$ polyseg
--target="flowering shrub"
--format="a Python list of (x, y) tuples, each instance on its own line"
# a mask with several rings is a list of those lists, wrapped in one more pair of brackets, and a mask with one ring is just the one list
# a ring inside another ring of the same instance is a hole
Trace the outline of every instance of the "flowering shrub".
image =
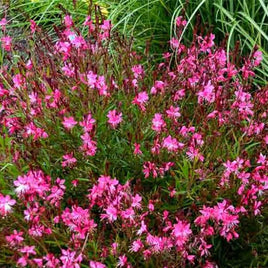
[[(63, 28), (54, 28), (59, 40), (55, 43), (32, 21), (28, 47), (22, 51), (7, 33), (2, 19), (2, 48), (6, 51), (7, 65), (1, 67), (0, 83), (2, 144), (8, 144), (1, 152), (1, 157), (6, 164), (2, 170), (0, 205), (1, 225), (1, 263), (24, 267), (146, 267), (152, 265), (159, 267), (217, 267), (220, 261), (216, 255), (220, 241), (246, 243), (243, 233), (243, 223), (249, 220), (260, 219), (267, 206), (268, 172), (267, 148), (268, 140), (267, 119), (268, 87), (261, 89), (253, 85), (254, 68), (261, 62), (261, 53), (256, 49), (250, 57), (242, 61), (235, 50), (228, 55), (223, 47), (218, 47), (213, 43), (214, 35), (210, 33), (205, 36), (195, 35), (191, 47), (186, 47), (175, 38), (170, 41), (171, 50), (163, 55), (163, 62), (152, 70), (141, 65), (141, 56), (133, 51), (130, 42), (111, 32), (111, 23), (97, 18), (95, 24), (88, 16), (84, 23), (88, 34), (82, 35), (70, 16), (65, 16)], [(178, 36), (186, 23), (182, 18), (177, 18)]]

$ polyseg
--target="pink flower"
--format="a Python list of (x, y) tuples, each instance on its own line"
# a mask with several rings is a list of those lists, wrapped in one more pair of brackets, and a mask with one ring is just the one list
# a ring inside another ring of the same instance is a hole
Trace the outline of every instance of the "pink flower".
[(255, 216), (261, 213), (260, 209), (258, 209), (262, 206), (262, 202), (260, 201), (254, 201), (254, 214)]
[(209, 81), (207, 85), (203, 87), (205, 88), (197, 93), (198, 97), (198, 103), (202, 103), (203, 100), (205, 100), (210, 103), (214, 102), (215, 100), (215, 96), (214, 87), (215, 86), (211, 85), (211, 81)]
[(140, 149), (140, 144), (136, 143), (134, 143), (134, 148), (135, 146), (134, 153), (136, 155), (141, 155), (142, 153), (142, 151)]
[(72, 77), (75, 75), (74, 66), (73, 68), (71, 63), (70, 62), (67, 66), (66, 62), (63, 68), (62, 66), (62, 70), (67, 77)]
[(82, 151), (84, 151), (86, 155), (90, 156), (94, 156), (96, 154), (97, 148), (96, 144), (98, 144), (94, 141), (93, 141), (91, 137), (87, 131), (86, 133), (81, 136), (81, 137), (83, 141), (83, 145), (80, 147)]
[(162, 117), (162, 114), (158, 113), (157, 112), (154, 116), (154, 117), (152, 121), (152, 129), (156, 131), (157, 132), (161, 132), (166, 125), (166, 124)]
[(150, 199), (148, 206), (149, 211), (154, 211), (154, 206), (152, 201)]
[(132, 67), (132, 71), (134, 75), (135, 78), (137, 79), (143, 76), (144, 72), (142, 65), (136, 65)]
[(137, 252), (141, 249), (143, 248), (143, 244), (141, 240), (139, 239), (137, 240), (135, 240), (132, 244), (131, 249), (130, 247), (130, 252)]
[(145, 176), (145, 178), (148, 178), (152, 172), (153, 179), (154, 178), (156, 178), (158, 174), (157, 173), (157, 168), (155, 164), (149, 161), (148, 161), (144, 163), (143, 168), (143, 172)]
[(141, 235), (142, 233), (146, 233), (147, 231), (147, 227), (144, 221), (142, 219), (141, 224), (141, 226), (139, 230), (137, 231), (137, 235)]
[(204, 265), (204, 266), (201, 267), (203, 268), (218, 268), (218, 266), (214, 263), (207, 260), (206, 261)]
[(71, 167), (77, 162), (76, 158), (73, 157), (73, 153), (68, 154), (64, 155), (63, 156), (64, 161), (62, 163), (62, 167), (68, 167), (66, 166)]
[(108, 119), (108, 123), (113, 127), (111, 128), (115, 128), (121, 121), (122, 123), (122, 113), (117, 114), (117, 111), (116, 110), (112, 110), (110, 111), (109, 111), (107, 116), (109, 120)]
[(64, 121), (62, 123), (66, 129), (72, 129), (77, 123), (72, 116), (70, 117), (64, 117)]
[(71, 181), (71, 182), (74, 187), (77, 187), (79, 181), (76, 179), (74, 180)]
[(105, 209), (106, 213), (107, 214), (103, 214), (102, 217), (102, 218), (106, 218), (111, 222), (115, 221), (116, 220), (117, 220), (118, 211), (113, 205), (109, 205), (107, 209)]
[(173, 106), (169, 106), (171, 107), (167, 110), (166, 111), (167, 114), (169, 118), (175, 119), (181, 116), (180, 111), (179, 113), (180, 109), (179, 107), (174, 108), (176, 107)]
[(179, 148), (180, 149), (183, 148), (184, 144), (183, 143), (179, 143), (176, 138), (172, 138), (169, 134), (169, 136), (163, 139), (162, 147), (167, 149), (170, 152), (177, 152)]
[(13, 247), (14, 246), (20, 245), (21, 243), (24, 239), (22, 236), (23, 234), (23, 232), (18, 232), (17, 230), (13, 230), (13, 233), (5, 237), (7, 242), (8, 242), (9, 245)]
[(24, 256), (22, 257), (20, 257), (17, 262), (17, 265), (23, 267), (27, 266), (27, 263), (28, 257)]
[(188, 223), (183, 222), (179, 220), (177, 220), (177, 224), (174, 224), (173, 227), (174, 228), (172, 233), (176, 238), (176, 245), (180, 247), (182, 246), (188, 241), (189, 237), (192, 233), (191, 229), (190, 228), (190, 224)]
[(144, 91), (139, 93), (138, 94), (134, 99), (132, 102), (134, 104), (138, 105), (142, 111), (145, 111), (145, 105), (148, 101), (149, 100), (149, 96), (148, 96), (147, 92)]
[(255, 67), (259, 65), (261, 63), (263, 56), (262, 57), (262, 52), (258, 50), (253, 54), (254, 61), (253, 64)]
[(63, 60), (65, 60), (69, 58), (71, 50), (71, 44), (68, 42), (62, 42), (58, 41), (55, 46), (56, 50), (61, 53), (63, 54)]
[(96, 87), (98, 77), (99, 76), (91, 71), (89, 71), (86, 76), (87, 78), (87, 83), (92, 89)]
[(84, 26), (88, 26), (90, 32), (93, 32), (95, 30), (95, 26), (90, 16), (87, 16), (83, 24)]
[(119, 256), (119, 260), (117, 266), (118, 267), (125, 267), (123, 266), (127, 265), (127, 258), (124, 254), (123, 256)]
[(180, 16), (176, 18), (176, 26), (178, 27), (182, 26), (186, 26), (187, 22), (185, 19), (184, 21), (182, 16)]
[(0, 215), (5, 216), (11, 212), (12, 210), (12, 206), (14, 206), (16, 202), (14, 199), (10, 199), (12, 198), (8, 195), (4, 196), (5, 195), (0, 194)]
[(35, 246), (25, 246), (19, 250), (21, 253), (25, 253), (27, 257), (30, 255), (36, 255)]
[(151, 89), (151, 92), (150, 92), (152, 95), (157, 94), (158, 90), (159, 91), (163, 94), (164, 93), (165, 83), (162, 81), (155, 81), (154, 85)]
[(89, 210), (78, 206), (73, 206), (71, 211), (68, 207), (65, 209), (62, 214), (62, 220), (64, 224), (68, 226), (72, 232), (75, 232), (77, 237), (81, 239), (85, 239), (87, 233), (90, 232), (94, 231), (95, 227), (97, 226), (94, 221), (90, 217)]
[(50, 189), (50, 182), (51, 178), (49, 176), (45, 176), (43, 172), (39, 170), (40, 171), (29, 171), (26, 175), (22, 176), (18, 176), (17, 180), (14, 181), (14, 185), (16, 186), (15, 193), (21, 198), (24, 196), (29, 195), (29, 198), (32, 199), (36, 196), (44, 197), (46, 194)]
[(2, 46), (3, 49), (7, 51), (11, 51), (12, 39), (10, 36), (5, 36), (1, 38)]
[(7, 22), (6, 18), (4, 18), (0, 21), (0, 25), (3, 31), (5, 31), (7, 23)]
[(107, 266), (99, 262), (94, 261), (90, 261), (89, 265), (90, 267), (91, 268), (104, 268)]
[(48, 138), (48, 135), (43, 129), (36, 127), (34, 123), (32, 122), (30, 123), (29, 124), (25, 126), (25, 130), (24, 137), (27, 137), (32, 136), (34, 140), (36, 140), (40, 138)]
[(94, 125), (96, 121), (93, 117), (92, 119), (92, 116), (90, 112), (89, 114), (85, 116), (83, 121), (79, 123), (81, 127), (82, 126), (83, 127), (85, 132), (91, 132), (93, 129)]
[(61, 255), (60, 259), (62, 262), (63, 266), (60, 267), (65, 268), (80, 268), (80, 263), (82, 262), (83, 258), (81, 253), (79, 254), (77, 254), (77, 252), (69, 250), (71, 249), (63, 250), (62, 248), (62, 257)]
[(64, 22), (66, 27), (69, 28), (71, 28), (73, 25), (73, 21), (71, 16), (70, 15), (66, 15), (64, 18)]
[(43, 257), (44, 261), (46, 261), (46, 263), (45, 267), (52, 268), (58, 267), (58, 266), (60, 262), (52, 253), (48, 253), (47, 255)]
[(20, 88), (20, 87), (24, 86), (25, 82), (25, 78), (20, 74), (15, 74), (17, 75), (14, 75), (12, 79), (14, 83), (14, 87), (16, 88)]
[(141, 206), (140, 202), (142, 201), (142, 197), (138, 194), (137, 194), (133, 197), (132, 198), (132, 202), (131, 206), (134, 208), (136, 208), (140, 209), (141, 207)]
[(177, 39), (173, 37), (169, 42), (170, 42), (170, 45), (172, 49), (178, 49), (180, 44), (178, 39)]
[(30, 20), (30, 28), (32, 33), (35, 33), (36, 29), (37, 29), (37, 25), (35, 21), (34, 20)]
[(201, 245), (198, 247), (200, 248), (198, 248), (201, 253), (201, 256), (205, 256), (203, 255), (208, 256), (209, 254), (208, 248), (209, 250), (212, 246), (211, 244), (207, 244), (205, 240), (204, 242), (203, 238), (201, 241)]
[(110, 31), (112, 24), (111, 26), (111, 21), (109, 20), (104, 20), (102, 25), (100, 26), (102, 30), (106, 31)]

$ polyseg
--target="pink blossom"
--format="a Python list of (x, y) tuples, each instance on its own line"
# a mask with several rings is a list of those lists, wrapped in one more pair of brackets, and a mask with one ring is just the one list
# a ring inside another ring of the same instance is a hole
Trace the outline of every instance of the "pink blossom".
[(149, 161), (148, 161), (144, 163), (143, 168), (143, 172), (145, 176), (145, 178), (148, 178), (152, 172), (153, 179), (154, 177), (155, 179), (158, 175), (157, 172), (157, 168), (155, 164)]
[(38, 127), (37, 128), (33, 122), (29, 123), (29, 124), (25, 126), (25, 131), (24, 136), (27, 137), (32, 136), (34, 140), (36, 140), (40, 138), (48, 138), (48, 134), (42, 129)]
[(203, 100), (205, 100), (210, 103), (214, 102), (215, 100), (215, 96), (214, 87), (211, 83), (211, 81), (209, 81), (207, 85), (203, 87), (205, 88), (197, 93), (198, 97), (198, 103), (202, 103)]
[(70, 116), (72, 117), (64, 117), (64, 121), (62, 123), (66, 129), (72, 129), (77, 123), (74, 118), (75, 117)]
[(169, 134), (169, 136), (163, 139), (162, 147), (167, 149), (170, 152), (177, 152), (179, 148), (180, 149), (183, 148), (184, 144), (183, 143), (179, 143), (176, 138), (172, 138)]
[(63, 68), (62, 66), (62, 70), (67, 77), (73, 77), (75, 75), (74, 68), (70, 62), (67, 66), (66, 62)]
[(77, 237), (81, 239), (85, 239), (87, 233), (89, 232), (93, 232), (97, 225), (95, 223), (90, 217), (89, 210), (78, 206), (73, 206), (71, 210), (67, 208), (63, 211), (62, 216), (61, 216), (64, 223), (64, 224), (68, 226), (72, 232), (76, 233)]
[(209, 254), (208, 248), (209, 250), (212, 246), (211, 244), (207, 244), (206, 241), (202, 240), (201, 239), (201, 244), (198, 249), (199, 249), (201, 256), (205, 256), (203, 255), (208, 256)]
[(123, 266), (127, 265), (127, 257), (124, 255), (120, 256), (119, 255), (119, 260), (117, 266), (118, 267), (125, 267)]
[(170, 42), (170, 45), (172, 49), (178, 49), (180, 44), (179, 45), (179, 40), (177, 38), (173, 37), (169, 42)]
[(83, 121), (79, 123), (80, 125), (81, 126), (82, 126), (85, 132), (90, 132), (92, 131), (96, 121), (94, 118), (93, 119), (91, 113), (90, 113), (85, 116)]
[(26, 255), (27, 256), (32, 255), (36, 255), (35, 246), (26, 246), (22, 247), (19, 251), (22, 253), (25, 253)]
[(6, 18), (2, 18), (0, 21), (0, 25), (3, 31), (5, 31), (7, 23), (7, 22)]
[(102, 25), (100, 26), (102, 30), (106, 31), (110, 31), (112, 24), (111, 26), (111, 21), (109, 20), (104, 20)]
[(154, 85), (151, 89), (151, 92), (150, 93), (154, 95), (158, 93), (159, 90), (162, 94), (164, 93), (165, 83), (162, 81), (155, 81)]
[(181, 116), (180, 111), (179, 113), (180, 109), (179, 107), (174, 108), (176, 107), (173, 106), (169, 106), (171, 107), (167, 110), (166, 111), (167, 114), (169, 118), (175, 119)]
[(77, 162), (77, 159), (73, 157), (73, 153), (68, 154), (64, 155), (63, 156), (64, 161), (62, 163), (62, 167), (68, 167), (66, 166), (71, 167)]
[(152, 201), (150, 199), (148, 206), (149, 211), (154, 211), (154, 205)]
[(122, 113), (117, 113), (117, 111), (115, 110), (111, 110), (109, 111), (107, 116), (109, 120), (108, 119), (108, 123), (113, 127), (111, 128), (116, 128), (117, 125), (121, 122), (122, 122)]
[(37, 25), (35, 21), (34, 20), (30, 20), (30, 28), (32, 33), (35, 33), (36, 29), (37, 29)]
[(178, 27), (182, 26), (186, 26), (187, 22), (188, 21), (184, 20), (182, 16), (180, 16), (176, 18), (176, 26)]
[(141, 206), (140, 202), (142, 201), (142, 197), (138, 194), (137, 194), (133, 197), (132, 198), (132, 202), (131, 206), (134, 208), (139, 208), (140, 210)]
[(1, 216), (5, 216), (12, 212), (12, 206), (14, 206), (16, 202), (14, 199), (10, 199), (12, 198), (8, 195), (4, 196), (5, 195), (0, 194), (0, 214)]
[(90, 267), (91, 268), (104, 268), (107, 266), (99, 262), (94, 261), (90, 261), (89, 265)]
[(177, 223), (173, 225), (173, 229), (174, 228), (172, 233), (176, 238), (176, 245), (180, 247), (182, 246), (188, 241), (189, 237), (192, 233), (192, 232), (190, 228), (190, 224), (188, 223), (186, 223), (180, 220), (177, 220)]
[(18, 265), (22, 267), (28, 266), (27, 265), (28, 257), (24, 256), (22, 257), (20, 257), (17, 262), (17, 266)]
[(58, 266), (60, 262), (52, 253), (48, 253), (47, 255), (43, 257), (43, 260), (46, 261), (46, 267), (50, 268), (54, 268)]
[(165, 121), (163, 119), (162, 114), (158, 113), (157, 112), (154, 116), (154, 117), (152, 121), (152, 129), (156, 131), (157, 132), (161, 132), (166, 125)]
[(140, 235), (147, 232), (147, 226), (143, 220), (141, 222), (141, 226), (137, 232), (137, 235)]
[(134, 153), (136, 155), (141, 155), (142, 154), (142, 150), (141, 152), (140, 147), (141, 145), (137, 143), (134, 143), (134, 148), (135, 146)]
[(88, 26), (90, 32), (93, 32), (95, 30), (95, 26), (90, 16), (87, 16), (83, 24), (83, 25)]
[(255, 216), (261, 213), (261, 212), (259, 208), (262, 206), (262, 202), (258, 201), (254, 201), (254, 214)]
[(3, 49), (7, 51), (11, 51), (12, 43), (12, 38), (9, 36), (5, 36), (1, 38), (2, 46)]
[(143, 248), (143, 244), (141, 240), (139, 239), (137, 239), (137, 240), (133, 242), (131, 248), (130, 247), (130, 252), (137, 252), (141, 249)]
[(61, 250), (62, 254), (60, 258), (60, 259), (62, 263), (62, 268), (80, 268), (80, 263), (82, 262), (83, 258), (81, 253), (79, 254), (76, 253), (78, 252), (72, 251), (69, 249), (65, 250), (63, 249)]
[(12, 79), (14, 83), (14, 87), (16, 88), (20, 88), (20, 87), (24, 86), (25, 82), (25, 78), (20, 74), (15, 74), (17, 75), (14, 75)]
[(145, 108), (145, 104), (148, 102), (149, 98), (148, 94), (146, 94), (148, 93), (144, 91), (139, 93), (138, 94), (131, 103), (138, 105), (141, 110), (143, 111), (147, 110)]
[(262, 52), (258, 50), (253, 54), (254, 62), (255, 63), (253, 63), (255, 67), (259, 65), (261, 63), (263, 56), (262, 57)]
[(69, 58), (70, 57), (71, 49), (71, 44), (68, 42), (66, 42), (58, 41), (55, 46), (56, 50), (63, 54), (63, 60), (65, 60)]
[(5, 237), (7, 242), (8, 242), (9, 245), (13, 247), (21, 244), (24, 239), (22, 236), (23, 234), (23, 232), (15, 230), (13, 230), (13, 233)]
[(66, 15), (64, 18), (64, 22), (66, 27), (69, 28), (71, 28), (73, 25), (73, 21), (71, 16), (70, 15)]
[(144, 73), (144, 69), (143, 69), (142, 65), (136, 65), (131, 68), (131, 69), (133, 73), (135, 78), (137, 79), (142, 77)]
[(106, 218), (111, 222), (115, 221), (116, 219), (117, 221), (118, 211), (114, 206), (110, 205), (106, 210), (105, 208), (106, 214), (104, 214), (103, 213), (102, 218)]

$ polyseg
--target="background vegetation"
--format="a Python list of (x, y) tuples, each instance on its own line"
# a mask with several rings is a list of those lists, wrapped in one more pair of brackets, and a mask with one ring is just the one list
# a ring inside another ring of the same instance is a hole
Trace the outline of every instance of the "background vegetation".
[[(135, 36), (135, 47), (140, 51), (148, 51), (148, 47), (151, 53), (153, 61), (159, 60), (162, 54), (168, 47), (168, 41), (175, 33), (174, 24), (175, 18), (180, 15), (185, 15), (188, 21), (186, 29), (183, 33), (182, 38), (190, 41), (194, 30), (197, 24), (202, 24), (204, 31), (212, 30), (216, 37), (216, 41), (219, 43), (226, 38), (228, 52), (238, 44), (242, 54), (245, 55), (251, 52), (253, 47), (257, 45), (263, 53), (264, 57), (261, 67), (258, 70), (256, 79), (264, 85), (268, 78), (268, 3), (264, 0), (150, 0), (114, 0), (100, 1), (94, 0), (93, 2), (100, 5), (103, 15), (111, 19), (114, 26), (113, 30), (118, 30), (127, 36)], [(12, 27), (20, 28), (29, 25), (25, 19), (30, 18), (34, 20), (45, 28), (51, 24), (58, 25), (62, 19), (62, 10), (66, 9), (74, 16), (87, 15), (91, 0), (80, 0), (76, 1), (70, 0), (12, 0), (6, 1), (5, 8), (1, 12), (2, 14), (8, 11), (10, 20), (14, 21)], [(82, 24), (83, 16), (80, 16), (80, 24)]]

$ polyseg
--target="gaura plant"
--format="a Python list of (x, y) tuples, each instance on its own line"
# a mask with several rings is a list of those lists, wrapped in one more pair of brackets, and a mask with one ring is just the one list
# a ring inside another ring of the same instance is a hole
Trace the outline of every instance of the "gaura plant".
[(7, 34), (5, 17), (1, 21), (2, 33), (1, 44), (5, 54), (5, 64), (1, 67), (0, 86), (1, 157), (3, 164), (1, 171), (0, 220), (1, 264), (23, 267), (92, 267), (208, 267), (219, 267), (223, 262), (218, 253), (220, 245), (248, 245), (257, 231), (245, 229), (250, 221), (257, 229), (267, 210), (268, 169), (267, 150), (268, 139), (267, 118), (268, 88), (253, 87), (254, 68), (260, 64), (262, 55), (256, 48), (248, 58), (241, 58), (236, 50), (227, 54), (224, 46), (215, 46), (213, 33), (201, 35), (196, 31), (191, 45), (187, 47), (178, 39), (186, 22), (181, 16), (176, 19), (177, 37), (170, 40), (170, 50), (163, 55), (163, 61), (155, 68), (147, 68), (141, 64), (142, 56), (133, 51), (131, 42), (111, 31), (112, 23), (96, 15), (96, 23), (89, 16), (84, 20), (85, 33), (83, 36), (70, 15), (66, 15), (62, 27), (54, 27), (58, 38), (55, 43), (31, 20), (28, 44), (22, 48)]

